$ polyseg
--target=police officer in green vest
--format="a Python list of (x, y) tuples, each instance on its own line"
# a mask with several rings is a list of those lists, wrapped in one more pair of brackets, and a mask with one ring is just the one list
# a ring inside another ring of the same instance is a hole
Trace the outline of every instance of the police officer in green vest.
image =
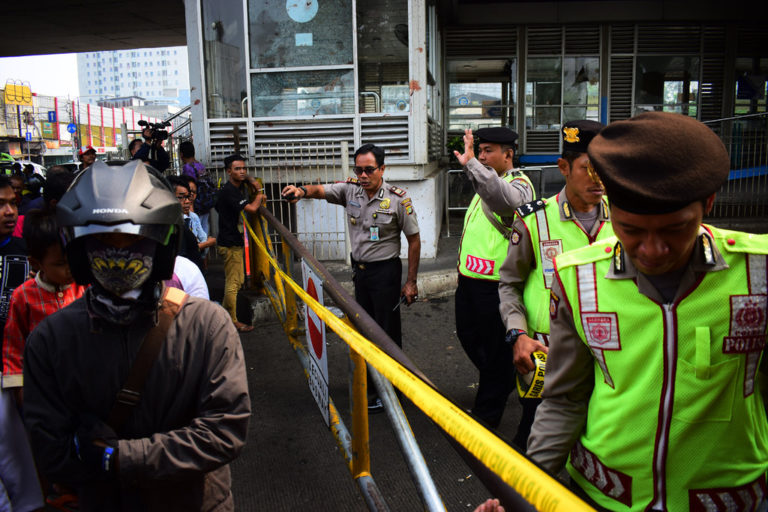
[(609, 125), (588, 145), (589, 159), (606, 188), (616, 237), (557, 256), (551, 303), (551, 331), (543, 402), (538, 408), (528, 445), (528, 456), (555, 475), (566, 465), (575, 491), (603, 509), (627, 511), (767, 510), (768, 428), (760, 385), (768, 318), (768, 236), (725, 230), (701, 223), (712, 208), (716, 193), (729, 177), (730, 159), (718, 135), (693, 118), (673, 113), (651, 112)]
[(510, 346), (504, 342), (505, 328), (498, 311), (499, 303), (498, 289), (499, 269), (506, 256), (515, 209), (533, 199), (534, 192), (530, 180), (518, 170), (513, 168), (514, 145), (518, 136), (514, 131), (503, 127), (477, 129), (479, 140), (479, 156), (474, 158), (474, 137), (471, 130), (466, 130), (464, 138), (465, 152), (455, 154), (476, 191), (465, 216), (459, 250), (458, 273), (458, 286), (455, 299), (455, 311), (457, 335), (466, 353), (479, 371), (479, 384), (472, 413), (495, 429), (500, 423), (509, 393), (514, 389), (515, 376)]
[[(517, 209), (507, 256), (500, 270), (500, 313), (507, 330), (506, 340), (513, 346), (514, 361), (517, 370), (521, 400), (532, 400), (531, 408), (538, 405), (541, 387), (538, 379), (532, 379), (532, 385), (524, 386), (520, 376), (535, 371), (532, 355), (535, 351), (548, 352), (550, 290), (554, 272), (554, 258), (563, 252), (585, 246), (613, 235), (609, 220), (608, 206), (603, 197), (603, 187), (595, 173), (590, 171), (587, 146), (605, 125), (595, 121), (578, 120), (565, 123), (561, 130), (563, 156), (557, 160), (558, 167), (565, 180), (565, 187), (555, 196), (530, 202)], [(533, 417), (528, 423), (521, 423), (513, 442), (525, 449)]]

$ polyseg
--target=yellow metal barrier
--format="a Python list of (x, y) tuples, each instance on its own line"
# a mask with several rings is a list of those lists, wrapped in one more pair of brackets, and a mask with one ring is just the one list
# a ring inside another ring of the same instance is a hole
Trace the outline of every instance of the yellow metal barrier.
[[(316, 301), (284, 271), (273, 257), (265, 220), (260, 218), (260, 229), (256, 232), (246, 221), (246, 226), (258, 249), (271, 268), (263, 276), (274, 277), (275, 289), (268, 294), (274, 308), (284, 319), (287, 308), (295, 309), (295, 299), (291, 296), (291, 307), (285, 301), (287, 292), (291, 291), (306, 304), (335, 332), (347, 343), (352, 351), (373, 366), (439, 426), (539, 511), (579, 511), (594, 510), (559, 482), (477, 422), (464, 411), (364, 337), (347, 321), (341, 319)], [(355, 476), (369, 472), (367, 448), (367, 443), (361, 460), (351, 462), (350, 468)], [(293, 343), (300, 343), (295, 335), (295, 328), (286, 328), (286, 332)], [(367, 426), (367, 412), (362, 412), (366, 417), (355, 419)], [(357, 367), (365, 367), (360, 362)]]

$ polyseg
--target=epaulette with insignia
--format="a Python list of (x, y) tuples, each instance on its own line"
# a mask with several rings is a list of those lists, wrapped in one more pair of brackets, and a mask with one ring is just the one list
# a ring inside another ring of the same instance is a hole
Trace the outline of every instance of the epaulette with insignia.
[(400, 197), (401, 197), (405, 196), (406, 192), (400, 188), (395, 186), (390, 186), (389, 189), (390, 191)]
[(349, 177), (345, 180), (346, 183), (359, 184), (357, 178)]
[(624, 251), (620, 241), (617, 241), (614, 247), (613, 252), (613, 257), (614, 271), (617, 273), (623, 273), (626, 268), (624, 257)]
[(715, 265), (716, 261), (714, 255), (711, 238), (706, 234), (701, 234), (699, 237), (700, 243), (702, 250), (702, 256), (706, 265), (711, 266)]
[(574, 217), (573, 216), (569, 202), (567, 200), (562, 202), (562, 210), (563, 214), (566, 219), (571, 219)]
[(607, 204), (605, 200), (601, 201), (602, 214), (603, 218), (610, 218), (609, 210)]
[(517, 208), (516, 212), (520, 217), (524, 217), (533, 213), (545, 207), (547, 203), (541, 199), (537, 199), (521, 206)]

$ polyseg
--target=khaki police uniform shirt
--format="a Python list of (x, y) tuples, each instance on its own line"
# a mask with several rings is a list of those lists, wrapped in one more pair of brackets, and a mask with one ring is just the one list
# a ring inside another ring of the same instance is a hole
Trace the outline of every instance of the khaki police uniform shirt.
[[(563, 298), (563, 292), (557, 279), (554, 279), (552, 291), (560, 300), (550, 326), (550, 345), (547, 360), (543, 400), (537, 409), (528, 444), (527, 455), (538, 464), (555, 475), (564, 468), (571, 449), (585, 427), (589, 400), (594, 386), (594, 358), (589, 348), (583, 341), (576, 330), (571, 309)], [(715, 264), (710, 266), (704, 262), (700, 237), (693, 252), (694, 256), (686, 268), (678, 286), (678, 297), (692, 287), (696, 282), (700, 273), (722, 270), (728, 267), (716, 246), (711, 243)], [(626, 269), (618, 275), (614, 270), (613, 264), (604, 279), (632, 279), (636, 281), (639, 293), (658, 303), (666, 302), (647, 277), (634, 267), (629, 257), (624, 257)], [(627, 297), (626, 307), (630, 307), (634, 297)], [(707, 231), (700, 228), (699, 236)]]
[[(475, 158), (471, 158), (464, 167), (464, 171), (473, 184), (475, 191), (494, 213), (498, 214), (502, 219), (507, 218), (511, 224), (515, 209), (533, 199), (533, 191), (526, 181), (520, 180), (506, 181), (500, 176), (493, 169), (482, 164)], [(521, 172), (514, 168), (506, 172)]]
[[(543, 272), (536, 265), (535, 253), (540, 248), (532, 246), (530, 235), (522, 217), (516, 215), (512, 227), (515, 234), (508, 248), (507, 256), (500, 269), (500, 283), (499, 288), (501, 316), (507, 330), (514, 329), (528, 330), (526, 318), (526, 311), (523, 301), (523, 294), (526, 282), (531, 272)], [(567, 199), (564, 187), (559, 194), (548, 199), (548, 205), (556, 199), (561, 222), (565, 223), (573, 221), (586, 232), (584, 227), (576, 216)], [(590, 238), (596, 237), (603, 223), (609, 221), (609, 215), (607, 207), (603, 203), (599, 208), (597, 220), (588, 234)], [(561, 230), (573, 227), (566, 224), (548, 225), (551, 241), (563, 237), (558, 234)]]
[(401, 243), (400, 232), (410, 235), (419, 233), (417, 217), (411, 201), (404, 190), (388, 184), (383, 180), (379, 189), (370, 200), (365, 190), (358, 184), (356, 179), (350, 178), (345, 182), (323, 185), (327, 202), (344, 206), (349, 228), (349, 233), (353, 259), (358, 262), (369, 262), (382, 261), (399, 257)]

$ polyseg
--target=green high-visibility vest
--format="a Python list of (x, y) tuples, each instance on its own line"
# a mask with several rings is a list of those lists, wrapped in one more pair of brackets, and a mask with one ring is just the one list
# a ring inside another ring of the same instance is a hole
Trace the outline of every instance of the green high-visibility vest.
[[(550, 304), (550, 292), (554, 271), (554, 258), (561, 253), (586, 246), (593, 242), (615, 236), (610, 222), (604, 222), (593, 240), (574, 220), (561, 221), (557, 195), (543, 201), (547, 205), (521, 217), (527, 228), (536, 259), (536, 268), (532, 270), (525, 283), (523, 301), (526, 311), (526, 322), (530, 333), (549, 334)], [(603, 213), (607, 216), (607, 204), (604, 200), (598, 207), (603, 209)]]
[[(640, 294), (633, 279), (606, 279), (606, 274), (615, 263), (614, 238), (565, 254), (557, 258), (558, 273), (580, 337), (594, 355), (594, 388), (588, 403), (587, 422), (569, 458), (567, 468), (573, 479), (601, 506), (614, 510), (648, 510), (655, 504), (668, 511), (726, 509), (730, 499), (738, 510), (753, 510), (752, 501), (766, 500), (766, 472), (768, 468), (768, 422), (756, 376), (766, 339), (766, 276), (768, 235), (753, 235), (706, 227), (713, 234), (709, 238), (720, 250), (729, 268), (705, 273), (699, 282), (678, 303), (661, 305)], [(698, 241), (695, 250), (706, 246), (705, 241)]]
[[(463, 275), (474, 278), (499, 281), (499, 269), (506, 256), (512, 228), (506, 228), (507, 234), (503, 235), (487, 218), (482, 207), (482, 200), (479, 195), (475, 194), (465, 215), (463, 233), (460, 241), (458, 271)], [(510, 172), (501, 178), (510, 183), (515, 180), (524, 180), (533, 192), (534, 188), (528, 176), (519, 172)], [(498, 224), (504, 224), (500, 216), (494, 213), (495, 218)]]

